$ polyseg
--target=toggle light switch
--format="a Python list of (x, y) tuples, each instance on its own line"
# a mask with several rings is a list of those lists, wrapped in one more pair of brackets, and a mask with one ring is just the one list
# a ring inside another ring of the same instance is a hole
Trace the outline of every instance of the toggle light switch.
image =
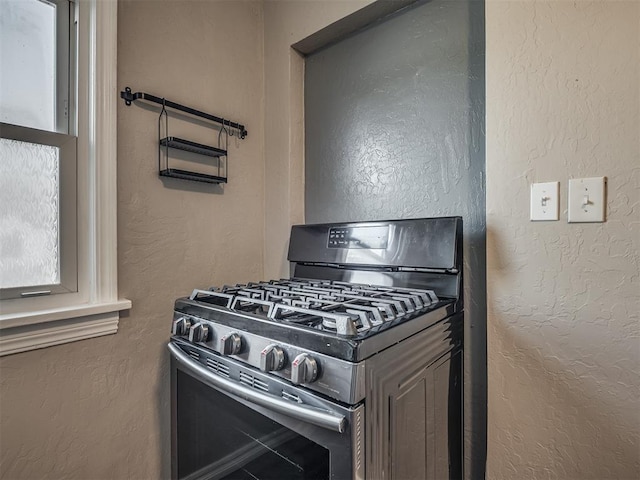
[(553, 221), (559, 219), (559, 182), (548, 182), (544, 183), (535, 183), (531, 185), (530, 216), (530, 221)]
[(593, 202), (590, 202), (589, 197), (588, 195), (584, 195), (582, 205), (582, 207), (586, 207), (590, 204), (593, 204)]
[(591, 222), (605, 222), (606, 200), (606, 177), (591, 177), (593, 178), (570, 179), (568, 189), (568, 223)]

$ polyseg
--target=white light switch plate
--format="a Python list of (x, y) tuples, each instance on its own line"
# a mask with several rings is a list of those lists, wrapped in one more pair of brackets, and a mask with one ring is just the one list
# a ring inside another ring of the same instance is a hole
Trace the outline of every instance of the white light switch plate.
[(555, 221), (559, 220), (559, 182), (547, 182), (545, 183), (535, 183), (531, 185), (531, 192), (530, 217), (531, 221)]
[(568, 189), (568, 223), (591, 222), (605, 222), (606, 200), (606, 177), (591, 177), (593, 178), (570, 179)]

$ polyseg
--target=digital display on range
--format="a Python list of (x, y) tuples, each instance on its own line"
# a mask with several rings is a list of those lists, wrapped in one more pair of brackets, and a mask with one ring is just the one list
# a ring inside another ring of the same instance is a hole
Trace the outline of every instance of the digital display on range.
[(385, 226), (349, 227), (339, 227), (329, 228), (328, 248), (361, 249), (386, 249), (388, 245), (389, 229), (389, 225)]

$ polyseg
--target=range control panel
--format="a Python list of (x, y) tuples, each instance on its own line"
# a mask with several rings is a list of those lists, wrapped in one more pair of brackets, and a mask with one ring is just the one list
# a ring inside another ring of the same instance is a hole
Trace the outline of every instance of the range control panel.
[(329, 229), (328, 241), (327, 248), (333, 248), (354, 249), (358, 248), (363, 249), (386, 249), (388, 245), (389, 231), (389, 225), (384, 226), (350, 227), (334, 227)]

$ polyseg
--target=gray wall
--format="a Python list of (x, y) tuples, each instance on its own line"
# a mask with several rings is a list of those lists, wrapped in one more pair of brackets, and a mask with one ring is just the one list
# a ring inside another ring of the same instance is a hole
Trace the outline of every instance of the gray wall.
[(305, 75), (305, 219), (307, 223), (460, 215), (464, 218), (466, 345), (465, 449), (466, 478), (483, 478), (486, 453), (486, 302), (484, 117), (484, 3), (479, 1), (434, 1), (403, 11), (384, 21), (307, 57)]

